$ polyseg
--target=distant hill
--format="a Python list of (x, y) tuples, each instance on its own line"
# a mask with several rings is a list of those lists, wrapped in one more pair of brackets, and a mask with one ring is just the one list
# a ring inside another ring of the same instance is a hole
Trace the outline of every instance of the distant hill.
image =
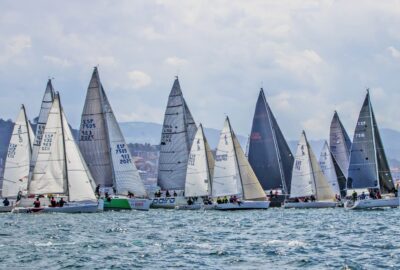
[[(123, 133), (126, 139), (127, 143), (149, 143), (153, 145), (159, 144), (161, 136), (162, 125), (157, 123), (139, 122), (121, 122), (120, 125)], [(382, 138), (388, 158), (393, 166), (400, 164), (400, 132), (392, 129), (382, 128), (381, 133)], [(0, 119), (0, 157), (4, 160), (7, 151), (8, 145), (13, 127), (13, 122), (10, 120), (4, 120)], [(212, 149), (216, 148), (219, 138), (220, 130), (209, 128), (205, 128), (205, 134)], [(311, 140), (310, 143), (315, 153), (318, 157), (323, 146), (324, 140)], [(247, 137), (239, 134), (236, 134), (244, 150), (246, 149), (247, 141)], [(293, 153), (296, 151), (297, 141), (291, 140), (287, 142)], [(76, 136), (78, 131), (73, 129), (74, 136)]]

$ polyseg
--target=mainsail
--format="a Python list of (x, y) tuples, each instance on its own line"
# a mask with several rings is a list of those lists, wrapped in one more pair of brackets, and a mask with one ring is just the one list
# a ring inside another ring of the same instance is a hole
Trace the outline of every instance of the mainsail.
[(200, 124), (197, 130), (191, 149), (189, 156), (186, 175), (185, 188), (185, 197), (192, 197), (209, 196), (211, 193), (211, 182), (214, 169), (214, 159), (210, 147), (204, 134), (202, 125)]
[(339, 117), (337, 112), (335, 111), (331, 122), (330, 129), (330, 150), (336, 161), (341, 171), (347, 179), (348, 170), (350, 158), (351, 142), (349, 137)]
[(340, 189), (338, 181), (338, 175), (337, 175), (334, 163), (334, 158), (330, 151), (330, 149), (327, 142), (325, 141), (320, 157), (319, 162), (320, 166), (330, 185), (334, 193), (339, 195), (340, 193)]
[(93, 179), (88, 169), (76, 143), (73, 138), (72, 134), (61, 105), (59, 94), (56, 92), (52, 105), (44, 132), (36, 163), (28, 187), (29, 194), (63, 194), (68, 195), (68, 201), (76, 201), (97, 200), (93, 191)]
[(170, 93), (164, 119), (160, 147), (160, 151), (158, 175), (158, 185), (164, 190), (168, 189), (181, 190), (185, 189), (185, 181), (188, 159), (191, 146), (197, 129), (194, 120), (183, 97), (178, 78), (176, 78)]
[(255, 111), (250, 139), (248, 159), (252, 167), (264, 190), (280, 189), (287, 195), (290, 191), (291, 181), (294, 158), (271, 110), (266, 100), (263, 89), (261, 89), (257, 102)]
[(118, 123), (116, 119), (103, 87), (100, 81), (98, 70), (95, 67), (88, 89), (84, 109), (82, 115), (79, 140), (79, 146), (91, 172), (95, 177), (96, 183), (106, 187), (111, 187), (115, 188), (117, 194), (127, 195), (130, 191), (137, 196), (147, 196), (146, 190), (135, 165)]
[(328, 181), (323, 173), (319, 164), (307, 140), (305, 132), (303, 131), (298, 144), (293, 168), (293, 172), (291, 186), (291, 191), (290, 198), (303, 197), (307, 197), (313, 195), (315, 196), (317, 200), (330, 200), (334, 199), (335, 195)]
[(237, 195), (247, 200), (265, 200), (266, 196), (264, 191), (249, 163), (239, 143), (237, 138), (232, 129), (228, 117), (227, 117), (224, 124), (224, 127), (221, 132), (216, 154), (214, 173), (212, 184), (212, 196), (216, 197), (233, 195)]
[(348, 174), (348, 188), (363, 188), (380, 188), (382, 193), (387, 193), (393, 190), (394, 186), (391, 173), (388, 164), (377, 124), (370, 99), (369, 91), (368, 90), (362, 107), (359, 116), (355, 130), (354, 135), (350, 158), (350, 162)]
[(19, 191), (25, 193), (27, 192), (27, 188), (32, 150), (33, 132), (27, 118), (24, 105), (22, 105), (19, 113), (16, 119), (10, 141), (6, 158), (4, 171), (2, 197), (16, 197)]
[(34, 139), (32, 151), (31, 166), (31, 172), (32, 170), (35, 165), (40, 146), (41, 141), (48, 117), (49, 112), (54, 98), (54, 88), (53, 88), (51, 80), (49, 79), (47, 83), (46, 89), (43, 97), (41, 107), (38, 118), (37, 123), (36, 130), (36, 134)]

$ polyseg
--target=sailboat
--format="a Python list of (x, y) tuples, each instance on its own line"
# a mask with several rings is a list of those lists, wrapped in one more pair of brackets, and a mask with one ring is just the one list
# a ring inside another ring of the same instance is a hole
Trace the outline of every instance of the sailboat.
[(368, 195), (370, 190), (376, 193), (379, 191), (384, 197), (380, 199), (376, 199), (368, 198), (364, 200), (347, 200), (344, 206), (348, 209), (362, 209), (388, 207), (399, 207), (399, 198), (394, 196), (395, 188), (382, 142), (370, 98), (369, 90), (368, 90), (359, 115), (354, 134), (353, 142), (351, 150), (348, 174), (348, 193), (355, 191), (359, 193), (365, 192)]
[(214, 172), (212, 180), (212, 197), (218, 201), (222, 198), (230, 196), (239, 200), (236, 202), (218, 203), (215, 208), (219, 210), (258, 209), (268, 209), (270, 201), (267, 201), (266, 195), (251, 166), (246, 158), (237, 138), (231, 127), (230, 122), (227, 116), (223, 128), (220, 134), (220, 137), (216, 152)]
[(51, 79), (49, 79), (46, 86), (45, 92), (43, 97), (39, 114), (37, 121), (35, 137), (34, 138), (32, 150), (32, 156), (31, 160), (30, 171), (32, 172), (35, 165), (40, 146), (42, 140), (43, 134), (46, 124), (48, 117), (48, 115), (53, 103), (55, 92), (52, 83)]
[(333, 160), (335, 167), (336, 173), (338, 177), (338, 182), (342, 197), (346, 197), (346, 184), (347, 180), (349, 163), (350, 159), (351, 141), (338, 115), (337, 111), (335, 111), (331, 122), (330, 129), (330, 143), (329, 141), (330, 150), (333, 156)]
[(266, 100), (263, 89), (261, 88), (258, 98), (254, 115), (250, 139), (248, 159), (250, 164), (253, 169), (263, 188), (266, 192), (272, 194), (270, 199), (271, 203), (271, 207), (280, 207), (287, 196), (290, 192), (291, 178), (294, 158), (288, 145)]
[[(341, 193), (339, 185), (338, 177), (337, 172), (335, 167), (334, 158), (330, 150), (330, 148), (326, 140), (325, 142), (320, 156), (319, 163), (322, 171), (329, 183), (334, 193), (334, 194), (339, 196)], [(339, 178), (343, 179), (343, 175)]]
[[(41, 207), (31, 207), (33, 201), (30, 199), (22, 199), (19, 207), (14, 208), (13, 212), (19, 213), (30, 212), (53, 212), (76, 213), (87, 213), (100, 211), (104, 208), (101, 200), (97, 201), (93, 188), (94, 182), (85, 162), (74, 139), (62, 108), (60, 98), (58, 93), (56, 93), (51, 107), (41, 143), (38, 153), (36, 163), (32, 175), (28, 183), (28, 193), (29, 197), (41, 196)], [(65, 198), (67, 203), (62, 207), (50, 207), (48, 198), (43, 198), (50, 195)]]
[(183, 96), (178, 77), (176, 77), (169, 95), (167, 107), (165, 113), (160, 146), (160, 152), (158, 168), (158, 185), (165, 194), (169, 193), (176, 192), (178, 196), (173, 196), (169, 197), (165, 196), (157, 197), (153, 199), (152, 207), (157, 208), (175, 208), (176, 205), (184, 204), (186, 200), (183, 194), (185, 187), (186, 172), (189, 154), (197, 128), (191, 113)]
[(104, 203), (105, 210), (131, 209), (142, 210), (149, 210), (151, 201), (148, 197), (144, 184), (141, 179), (118, 123), (116, 119), (103, 87), (101, 83), (97, 67), (95, 67), (88, 87), (86, 99), (83, 110), (79, 135), (79, 146), (84, 157), (97, 185), (100, 193), (100, 188), (106, 193), (107, 191), (107, 197)]
[[(22, 105), (15, 122), (7, 153), (4, 171), (2, 195), (3, 198), (17, 198), (19, 193), (26, 194), (27, 190), (31, 156), (32, 152), (33, 131), (28, 121), (24, 105)], [(10, 212), (14, 205), (14, 200), (10, 206), (0, 206), (0, 212)]]
[(323, 208), (336, 207), (337, 203), (335, 201), (335, 194), (332, 188), (324, 174), (308, 141), (305, 132), (303, 131), (299, 140), (296, 153), (292, 176), (290, 200), (284, 203), (284, 208)]
[(176, 206), (176, 209), (193, 210), (203, 208), (213, 208), (211, 201), (207, 199), (211, 196), (211, 188), (212, 190), (211, 182), (214, 169), (214, 158), (210, 147), (204, 133), (201, 123), (198, 128), (194, 139), (191, 148), (187, 165), (186, 179), (185, 184), (185, 195), (188, 203), (186, 204)]

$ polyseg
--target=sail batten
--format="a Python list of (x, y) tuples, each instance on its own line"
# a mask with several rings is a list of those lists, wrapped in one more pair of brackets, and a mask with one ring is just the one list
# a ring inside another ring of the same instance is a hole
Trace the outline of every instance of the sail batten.
[(252, 128), (249, 145), (248, 159), (252, 167), (264, 190), (280, 189), (287, 194), (290, 192), (290, 184), (294, 159), (290, 149), (267, 102), (264, 93), (263, 89), (261, 89), (257, 102), (253, 120)]
[(169, 95), (167, 107), (165, 112), (160, 147), (159, 167), (158, 172), (158, 184), (163, 190), (167, 189), (184, 190), (185, 186), (185, 181), (190, 149), (197, 130), (194, 120), (183, 96), (178, 79), (176, 79)]

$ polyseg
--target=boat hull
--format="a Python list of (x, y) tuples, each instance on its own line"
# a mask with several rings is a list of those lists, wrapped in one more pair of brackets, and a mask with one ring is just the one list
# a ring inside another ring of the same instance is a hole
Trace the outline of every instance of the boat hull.
[(9, 206), (0, 206), (0, 213), (2, 213), (11, 212), (13, 208), (13, 206), (11, 205)]
[(110, 202), (106, 200), (104, 202), (104, 209), (105, 211), (110, 210), (135, 210), (148, 211), (153, 200), (137, 198), (133, 198), (115, 197), (116, 198), (111, 198)]
[(215, 209), (216, 205), (214, 204), (195, 204), (189, 205), (185, 204), (187, 205), (178, 205), (174, 208), (177, 210), (210, 210)]
[(216, 210), (244, 210), (263, 209), (268, 209), (270, 204), (270, 202), (268, 201), (242, 201), (240, 204), (236, 203), (232, 203), (216, 204), (215, 207)]
[(350, 200), (346, 201), (345, 203), (345, 207), (346, 209), (355, 210), (370, 209), (383, 208), (389, 208), (387, 207), (393, 208), (398, 207), (400, 206), (400, 202), (399, 197), (393, 197), (395, 198), (374, 199), (372, 199), (358, 200), (354, 202)]
[(104, 205), (102, 199), (97, 202), (74, 203), (68, 203), (62, 207), (51, 207), (47, 206), (41, 207), (18, 207), (14, 208), (12, 212), (15, 213), (93, 213), (103, 211), (103, 209)]
[(323, 201), (316, 201), (314, 202), (288, 202), (284, 203), (283, 207), (288, 209), (293, 208), (303, 209), (318, 208), (333, 208), (337, 206), (337, 203), (335, 202)]
[(171, 209), (175, 209), (176, 206), (188, 204), (185, 197), (163, 197), (161, 198), (154, 198), (151, 204), (151, 208), (158, 208)]

